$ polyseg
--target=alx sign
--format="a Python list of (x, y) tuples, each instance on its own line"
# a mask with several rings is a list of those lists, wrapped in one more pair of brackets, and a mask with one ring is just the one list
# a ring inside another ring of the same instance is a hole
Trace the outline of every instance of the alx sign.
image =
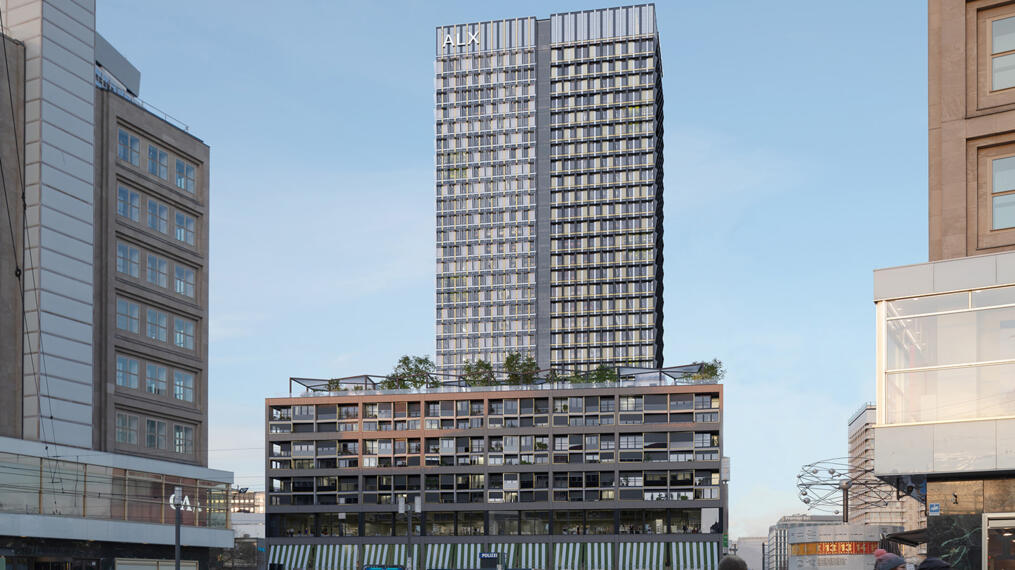
[(464, 41), (460, 31), (456, 37), (446, 32), (442, 47), (442, 49), (449, 47), (447, 46), (456, 47), (464, 47), (472, 44), (479, 45), (479, 36), (480, 32), (476, 31), (475, 33), (471, 32), (467, 32), (468, 38)]

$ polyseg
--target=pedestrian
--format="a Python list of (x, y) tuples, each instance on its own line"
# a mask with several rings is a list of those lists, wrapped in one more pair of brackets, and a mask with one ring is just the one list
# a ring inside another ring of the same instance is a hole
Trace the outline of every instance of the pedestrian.
[(877, 560), (875, 567), (876, 570), (905, 570), (906, 560), (897, 554), (888, 553)]
[(949, 570), (952, 568), (948, 563), (941, 559), (936, 557), (927, 557), (917, 568), (917, 570)]
[(718, 570), (748, 570), (747, 563), (741, 558), (735, 555), (726, 555), (719, 564)]

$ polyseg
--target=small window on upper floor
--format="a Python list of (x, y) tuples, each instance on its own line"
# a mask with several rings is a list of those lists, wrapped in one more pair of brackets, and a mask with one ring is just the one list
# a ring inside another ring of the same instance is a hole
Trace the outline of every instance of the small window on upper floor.
[(181, 189), (192, 194), (195, 193), (196, 184), (195, 167), (192, 165), (180, 159), (176, 159), (176, 186)]
[(992, 159), (991, 201), (992, 219), (991, 229), (995, 230), (1011, 228), (1015, 228), (1015, 156)]
[(176, 230), (175, 235), (176, 239), (189, 245), (195, 245), (195, 237), (196, 221), (194, 217), (177, 212), (175, 217), (176, 225)]
[(118, 135), (118, 158), (135, 166), (139, 166), (140, 144), (139, 138), (120, 128)]
[(140, 219), (140, 195), (139, 193), (120, 186), (118, 187), (117, 202), (117, 211), (118, 215), (138, 223)]
[(1015, 17), (1009, 17), (991, 21), (991, 71), (992, 77), (991, 90), (995, 91), (1015, 87)]
[(148, 145), (148, 173), (168, 181), (168, 153), (153, 145)]

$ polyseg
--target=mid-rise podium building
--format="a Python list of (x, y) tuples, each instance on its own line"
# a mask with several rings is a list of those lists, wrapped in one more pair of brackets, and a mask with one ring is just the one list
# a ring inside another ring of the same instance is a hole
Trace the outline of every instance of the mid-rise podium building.
[[(316, 568), (347, 570), (373, 565), (393, 565), (419, 569), (479, 569), (481, 553), (500, 553), (505, 568), (593, 570), (716, 569), (727, 518), (726, 470), (722, 457), (722, 386), (714, 380), (693, 380), (700, 365), (651, 372), (621, 373), (619, 382), (600, 384), (546, 384), (474, 387), (449, 386), (416, 390), (375, 390), (370, 376), (333, 380), (291, 379), (291, 397), (266, 399), (266, 504), (269, 562), (300, 569), (313, 559)], [(399, 501), (411, 505), (419, 498), (422, 513), (399, 514)]]
[(662, 67), (654, 4), (632, 6), (556, 14), (544, 19), (528, 17), (438, 27), (435, 32), (436, 348), (438, 368), (447, 373), (460, 372), (464, 364), (482, 359), (499, 366), (512, 351), (533, 356), (540, 367), (583, 371), (603, 365), (662, 367), (663, 119)]

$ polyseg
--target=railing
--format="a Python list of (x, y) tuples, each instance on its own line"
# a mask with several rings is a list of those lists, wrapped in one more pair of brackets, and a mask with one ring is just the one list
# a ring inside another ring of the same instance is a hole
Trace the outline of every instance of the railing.
[(101, 89), (115, 94), (154, 115), (161, 118), (172, 125), (189, 133), (189, 126), (181, 121), (158, 108), (132, 95), (124, 89), (113, 79), (106, 74), (105, 70), (100, 67), (96, 66), (95, 71), (95, 86)]
[(714, 379), (703, 379), (699, 380), (685, 379), (679, 380), (654, 378), (652, 379), (636, 379), (597, 383), (580, 383), (560, 382), (537, 384), (513, 385), (471, 386), (445, 386), (402, 389), (378, 390), (356, 389), (334, 390), (307, 390), (298, 394), (289, 393), (278, 397), (312, 397), (328, 395), (387, 395), (410, 394), (443, 394), (485, 392), (531, 391), (589, 389), (610, 389), (638, 387), (687, 385), (710, 385), (720, 383)]

